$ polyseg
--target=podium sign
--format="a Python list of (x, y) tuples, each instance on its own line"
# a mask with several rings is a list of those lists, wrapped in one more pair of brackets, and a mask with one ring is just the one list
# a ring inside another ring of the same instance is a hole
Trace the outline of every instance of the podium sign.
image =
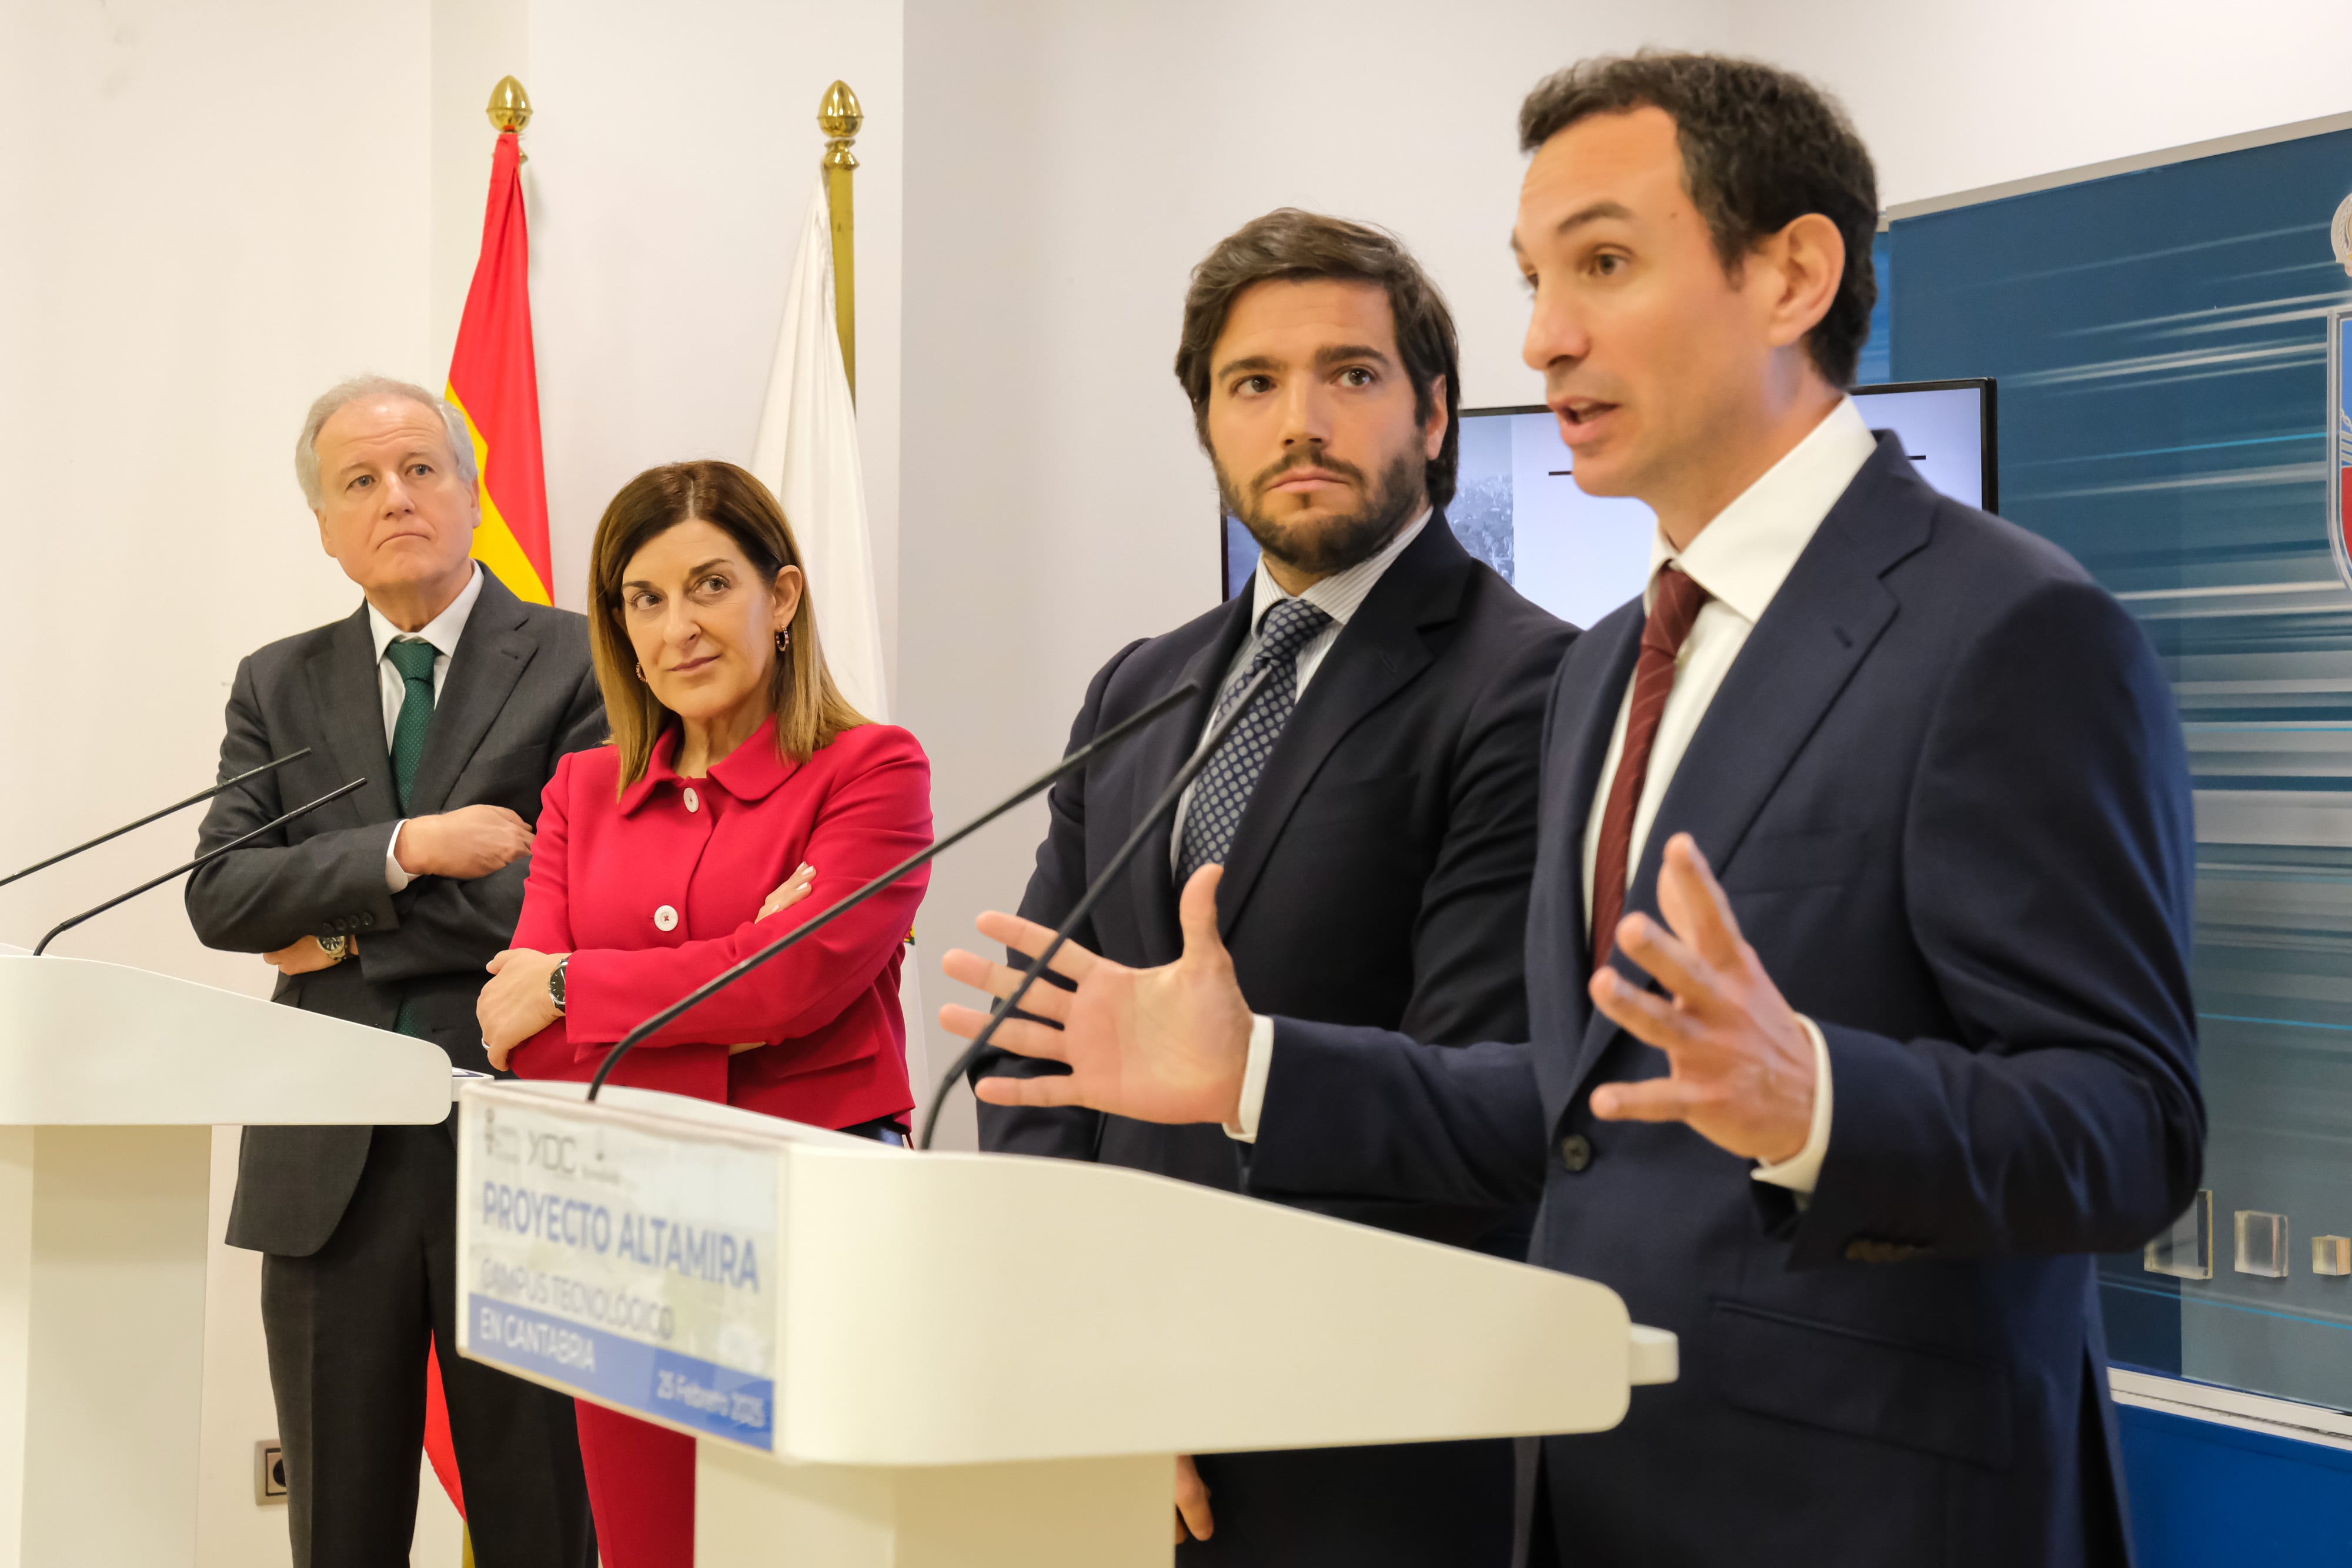
[(774, 1292), (782, 1281), (777, 1227), (784, 1168), (776, 1145), (687, 1126), (656, 1131), (582, 1103), (515, 1097), (484, 1103), (465, 1123), (458, 1186), (468, 1221), (462, 1255), (461, 1348), (467, 1355), (703, 1437), (772, 1452), (779, 1322)]
[(579, 1084), (499, 1082), (461, 1091), (458, 1237), (463, 1352), (550, 1385), (697, 1437), (697, 1561), (838, 1568), (1164, 1568), (1171, 1560), (1173, 1455), (1599, 1430), (1622, 1419), (1634, 1386), (1675, 1378), (1675, 1336), (1633, 1323), (1616, 1293), (1593, 1282), (1172, 1180), (1084, 1162), (905, 1150), (700, 1101), (614, 1087), (589, 1106)]

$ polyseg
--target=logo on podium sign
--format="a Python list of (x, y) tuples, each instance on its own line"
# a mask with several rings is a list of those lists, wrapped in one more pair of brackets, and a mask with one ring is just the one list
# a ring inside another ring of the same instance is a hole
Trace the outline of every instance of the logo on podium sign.
[(775, 1152), (740, 1140), (638, 1125), (572, 1101), (467, 1095), (460, 1138), (460, 1348), (470, 1357), (694, 1434), (772, 1452), (777, 1345), (779, 1168)]

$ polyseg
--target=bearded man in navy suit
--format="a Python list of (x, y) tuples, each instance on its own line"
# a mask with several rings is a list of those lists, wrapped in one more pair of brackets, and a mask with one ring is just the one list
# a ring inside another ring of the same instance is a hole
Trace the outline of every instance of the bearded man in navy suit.
[[(1541, 1196), (1532, 1260), (1612, 1286), (1636, 1319), (1681, 1336), (1681, 1381), (1641, 1393), (1615, 1431), (1548, 1439), (1522, 1521), (1529, 1561), (1637, 1564), (2124, 1563), (2130, 1557), (2091, 1254), (2135, 1248), (2191, 1201), (2204, 1130), (2189, 974), (2194, 840), (2184, 745), (2158, 660), (2126, 612), (2058, 549), (1927, 488), (1891, 433), (1873, 435), (1846, 395), (1875, 291), (1868, 254), (1878, 205), (1870, 159), (1838, 109), (1805, 81), (1748, 60), (1648, 54), (1582, 63), (1538, 86), (1521, 111), (1528, 167), (1513, 242), (1534, 300), (1527, 344), (1587, 492), (1641, 497), (1659, 519), (1649, 588), (1574, 643), (1549, 696), (1527, 951), (1531, 1041), (1434, 1051), (1395, 1034), (1255, 1013), (1216, 936), (1213, 866), (1183, 890), (1184, 956), (1141, 970), (1074, 948), (998, 1044), (1068, 1065), (1068, 1074), (983, 1082), (994, 1103), (1083, 1103), (1143, 1120), (1220, 1123), (1251, 1148), (1248, 1191), (1501, 1206)], [(1011, 971), (955, 953), (949, 973), (1003, 995)], [(991, 914), (982, 933), (1034, 954), (1040, 929)], [(976, 1032), (982, 1014), (949, 1009), (950, 1028)]]

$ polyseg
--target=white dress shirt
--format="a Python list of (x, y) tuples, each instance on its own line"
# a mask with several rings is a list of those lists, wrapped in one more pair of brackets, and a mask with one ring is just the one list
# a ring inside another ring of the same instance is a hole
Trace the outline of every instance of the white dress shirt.
[[(1676, 551), (1662, 531), (1654, 538), (1652, 583), (1659, 568), (1671, 560), (1709, 593), (1679, 652), (1675, 679), (1661, 715), (1633, 826), (1627, 873), (1639, 866), (1647, 832), (1689, 742), (1750, 632), (1827, 515), (1876, 448), (1874, 437), (1852, 400), (1843, 400), (1817, 427), (1706, 526), (1686, 550)], [(1755, 1177), (1806, 1195), (1813, 1191), (1826, 1150), (1832, 1118), (1832, 1083), (1825, 1041), (1811, 1019), (1800, 1019), (1813, 1044), (1816, 1070), (1814, 1103), (1807, 1142), (1790, 1160), (1755, 1169)], [(1594, 862), (1600, 826), (1622, 754), (1632, 695), (1630, 681), (1621, 700), (1588, 818), (1580, 853), (1587, 922), (1593, 906)], [(1238, 1119), (1227, 1131), (1238, 1139), (1255, 1140), (1274, 1041), (1271, 1019), (1255, 1018)]]
[[(1313, 583), (1302, 594), (1291, 595), (1274, 580), (1262, 555), (1251, 580), (1253, 599), (1249, 631), (1215, 688), (1220, 695), (1247, 668), (1261, 642), (1259, 632), (1268, 611), (1284, 600), (1297, 597), (1327, 612), (1331, 622), (1301, 647), (1295, 660), (1296, 696), (1302, 697), (1309, 682), (1352, 617), (1393, 561), (1423, 529), (1433, 513), (1426, 508), (1376, 554), (1351, 567)], [(1179, 870), (1184, 826), (1197, 781), (1181, 798), (1171, 826), (1171, 873)], [(1200, 737), (1204, 740), (1218, 720), (1213, 700)]]
[[(436, 706), (457, 646), (481, 591), (483, 568), (477, 562), (467, 583), (446, 609), (417, 632), (408, 633), (393, 625), (373, 603), (368, 604), (368, 617), (377, 660), (387, 752), (391, 747), (399, 713), (407, 695), (404, 679), (384, 653), (390, 643), (400, 637), (414, 636), (431, 643), (436, 651), (432, 677)], [(394, 854), (402, 822), (397, 822), (388, 841), (385, 856), (385, 876), (390, 892), (402, 892), (413, 878), (400, 865)]]

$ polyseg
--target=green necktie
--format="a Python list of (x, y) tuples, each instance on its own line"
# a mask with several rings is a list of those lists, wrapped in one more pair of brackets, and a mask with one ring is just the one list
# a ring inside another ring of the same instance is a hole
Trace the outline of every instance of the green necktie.
[(393, 731), (390, 755), (398, 802), (404, 813), (407, 811), (410, 794), (424, 748), (435, 705), (433, 673), (438, 652), (431, 643), (417, 638), (398, 638), (387, 644), (385, 654), (404, 679), (405, 692)]
[[(404, 695), (394, 727), (390, 753), (397, 800), (404, 816), (435, 706), (433, 673), (438, 651), (432, 644), (419, 638), (403, 637), (387, 643), (385, 654), (404, 681)], [(422, 1037), (425, 1032), (420, 1021), (413, 1016), (413, 1004), (404, 998), (394, 1023), (397, 1032)]]

